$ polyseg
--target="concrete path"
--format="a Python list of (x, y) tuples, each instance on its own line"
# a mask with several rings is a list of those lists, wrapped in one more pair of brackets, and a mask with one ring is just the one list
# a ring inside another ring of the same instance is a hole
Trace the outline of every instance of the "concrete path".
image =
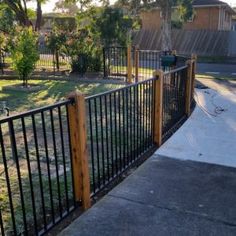
[(213, 165), (198, 163), (190, 161), (181, 161), (155, 155), (147, 161), (136, 171), (84, 214), (73, 222), (70, 226), (63, 231), (59, 236), (168, 236), (187, 236), (204, 235), (225, 236), (236, 235), (236, 173), (235, 169)]
[(191, 160), (204, 162), (228, 166), (236, 167), (236, 88), (234, 87), (236, 83), (230, 83), (230, 81), (225, 81), (221, 85), (222, 81), (200, 80), (201, 83), (207, 86), (213, 87), (215, 89), (204, 89), (202, 90), (196, 89), (195, 99), (198, 105), (191, 116), (182, 127), (182, 128), (177, 131), (156, 153), (160, 155), (186, 160)]
[[(228, 166), (236, 167), (236, 95), (231, 86), (225, 85), (225, 89), (217, 84), (213, 87), (215, 81), (199, 81), (204, 84), (208, 83), (214, 88), (221, 87), (220, 94), (211, 89), (203, 90), (197, 90), (197, 99), (200, 105), (194, 112), (190, 118), (176, 134), (159, 149), (155, 155), (150, 158), (131, 175), (115, 188), (101, 200), (63, 231), (59, 236), (160, 236), (190, 236), (203, 236), (207, 235), (218, 236), (236, 236), (236, 169)], [(222, 111), (218, 114), (220, 107)]]

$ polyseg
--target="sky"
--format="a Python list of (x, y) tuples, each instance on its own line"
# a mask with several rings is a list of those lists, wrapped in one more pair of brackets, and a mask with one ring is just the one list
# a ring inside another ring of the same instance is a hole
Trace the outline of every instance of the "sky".
[[(47, 4), (44, 4), (42, 7), (44, 13), (51, 12), (53, 12), (54, 6), (57, 1), (58, 0), (48, 0)], [(236, 7), (236, 0), (221, 0), (228, 3), (229, 5), (234, 6)], [(110, 0), (111, 3), (116, 1), (114, 0)], [(96, 0), (93, 1), (96, 2)]]

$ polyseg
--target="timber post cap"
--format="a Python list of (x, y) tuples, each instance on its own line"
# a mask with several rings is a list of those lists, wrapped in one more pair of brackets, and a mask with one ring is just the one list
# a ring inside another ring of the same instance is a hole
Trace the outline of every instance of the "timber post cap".
[(73, 100), (79, 97), (84, 97), (84, 94), (79, 91), (72, 91), (74, 92), (70, 92), (66, 97), (67, 99), (72, 100)]
[(163, 70), (159, 69), (161, 70), (157, 70), (153, 72), (153, 77), (159, 77), (163, 76), (164, 73)]

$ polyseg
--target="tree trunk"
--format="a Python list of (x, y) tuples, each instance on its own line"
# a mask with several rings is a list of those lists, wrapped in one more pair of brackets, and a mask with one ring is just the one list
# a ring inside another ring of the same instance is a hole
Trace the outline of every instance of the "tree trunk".
[(42, 18), (42, 14), (41, 1), (39, 0), (37, 0), (37, 17), (35, 27), (35, 31), (39, 31), (41, 27)]
[(162, 11), (162, 20), (161, 35), (162, 51), (167, 52), (172, 50), (171, 30), (171, 3), (170, 5), (169, 1), (166, 1), (164, 5), (163, 5), (161, 9)]

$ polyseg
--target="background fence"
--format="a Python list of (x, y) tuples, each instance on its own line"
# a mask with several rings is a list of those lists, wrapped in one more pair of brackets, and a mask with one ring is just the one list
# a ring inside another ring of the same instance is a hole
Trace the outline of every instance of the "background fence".
[[(56, 75), (57, 72), (64, 73), (69, 72), (71, 69), (71, 58), (66, 55), (57, 51), (54, 52), (45, 45), (39, 45), (38, 48), (39, 55), (39, 59), (36, 64), (36, 69), (34, 70), (34, 74), (36, 75), (40, 73), (44, 75), (45, 76)], [(14, 73), (12, 61), (10, 53), (4, 50), (4, 49), (0, 49), (0, 68), (1, 74), (3, 74)]]
[[(111, 79), (122, 79), (130, 83), (133, 81), (137, 82), (149, 79), (153, 77), (153, 71), (160, 69), (167, 71), (173, 70), (173, 69), (184, 66), (189, 58), (185, 57), (187, 56), (176, 55), (175, 51), (171, 52), (166, 52), (151, 50), (141, 50), (137, 47), (108, 47), (103, 49), (104, 67), (104, 78)], [(168, 62), (165, 66), (163, 62), (166, 56), (169, 56), (168, 60), (174, 60)]]
[(123, 88), (85, 98), (82, 94), (72, 94), (69, 100), (50, 106), (0, 120), (0, 183), (1, 187), (0, 222), (1, 235), (39, 235), (43, 234), (66, 216), (81, 203), (84, 209), (90, 208), (90, 198), (93, 197), (119, 177), (122, 173), (157, 146), (161, 145), (168, 135), (183, 119), (190, 115), (190, 108), (193, 97), (193, 90), (195, 61), (191, 60), (184, 66), (169, 72), (157, 71), (151, 79), (129, 85)]

